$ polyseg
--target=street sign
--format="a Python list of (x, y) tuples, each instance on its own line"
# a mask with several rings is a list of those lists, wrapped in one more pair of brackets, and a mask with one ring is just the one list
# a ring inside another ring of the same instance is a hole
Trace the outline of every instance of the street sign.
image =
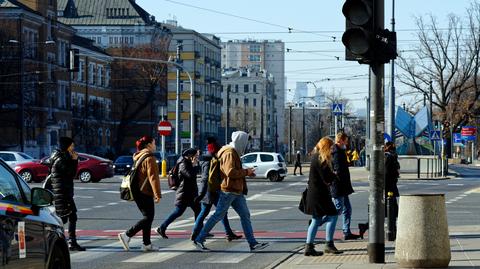
[(476, 128), (472, 126), (463, 126), (461, 130), (461, 135), (464, 140), (469, 141), (474, 141), (476, 138)]
[(172, 126), (170, 122), (166, 121), (160, 121), (157, 128), (159, 135), (163, 136), (167, 136), (171, 135), (172, 131)]
[(430, 132), (430, 139), (433, 141), (441, 140), (440, 131), (438, 130), (433, 130), (431, 131)]
[(341, 115), (343, 112), (343, 104), (338, 103), (334, 103), (332, 107), (332, 110), (335, 115)]
[(454, 146), (463, 146), (464, 144), (464, 140), (462, 138), (461, 133), (453, 133), (453, 140)]

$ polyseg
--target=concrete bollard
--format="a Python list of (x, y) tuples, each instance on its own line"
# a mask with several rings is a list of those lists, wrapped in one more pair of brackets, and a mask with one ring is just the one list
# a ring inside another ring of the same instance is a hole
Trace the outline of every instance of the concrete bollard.
[(414, 194), (410, 195), (400, 195), (396, 243), (395, 248), (395, 259), (399, 267), (408, 268), (422, 268), (447, 267), (451, 259), (450, 244), (445, 202), (444, 194)]

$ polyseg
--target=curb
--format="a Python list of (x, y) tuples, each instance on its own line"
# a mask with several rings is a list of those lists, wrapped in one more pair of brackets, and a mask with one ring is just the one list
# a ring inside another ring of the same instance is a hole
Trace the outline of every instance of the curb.
[(283, 257), (281, 257), (276, 260), (268, 266), (264, 268), (267, 269), (272, 269), (277, 268), (283, 264), (288, 262), (290, 260), (296, 255), (299, 254), (302, 249), (304, 249), (304, 246), (300, 246), (296, 248), (291, 251), (293, 252)]

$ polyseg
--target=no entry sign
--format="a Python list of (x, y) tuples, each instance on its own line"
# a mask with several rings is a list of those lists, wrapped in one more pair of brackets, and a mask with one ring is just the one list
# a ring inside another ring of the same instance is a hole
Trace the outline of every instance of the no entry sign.
[(167, 136), (171, 135), (172, 131), (172, 126), (170, 122), (166, 121), (160, 121), (157, 128), (159, 135), (163, 136)]

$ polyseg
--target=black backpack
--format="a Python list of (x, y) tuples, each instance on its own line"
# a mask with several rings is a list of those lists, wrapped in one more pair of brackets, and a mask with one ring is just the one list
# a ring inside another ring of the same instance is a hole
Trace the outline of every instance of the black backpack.
[(181, 162), (183, 162), (183, 160), (178, 162), (177, 162), (173, 168), (168, 172), (168, 177), (167, 175), (168, 181), (168, 185), (171, 190), (176, 190), (179, 186), (181, 182), (181, 181), (179, 177), (179, 167)]

